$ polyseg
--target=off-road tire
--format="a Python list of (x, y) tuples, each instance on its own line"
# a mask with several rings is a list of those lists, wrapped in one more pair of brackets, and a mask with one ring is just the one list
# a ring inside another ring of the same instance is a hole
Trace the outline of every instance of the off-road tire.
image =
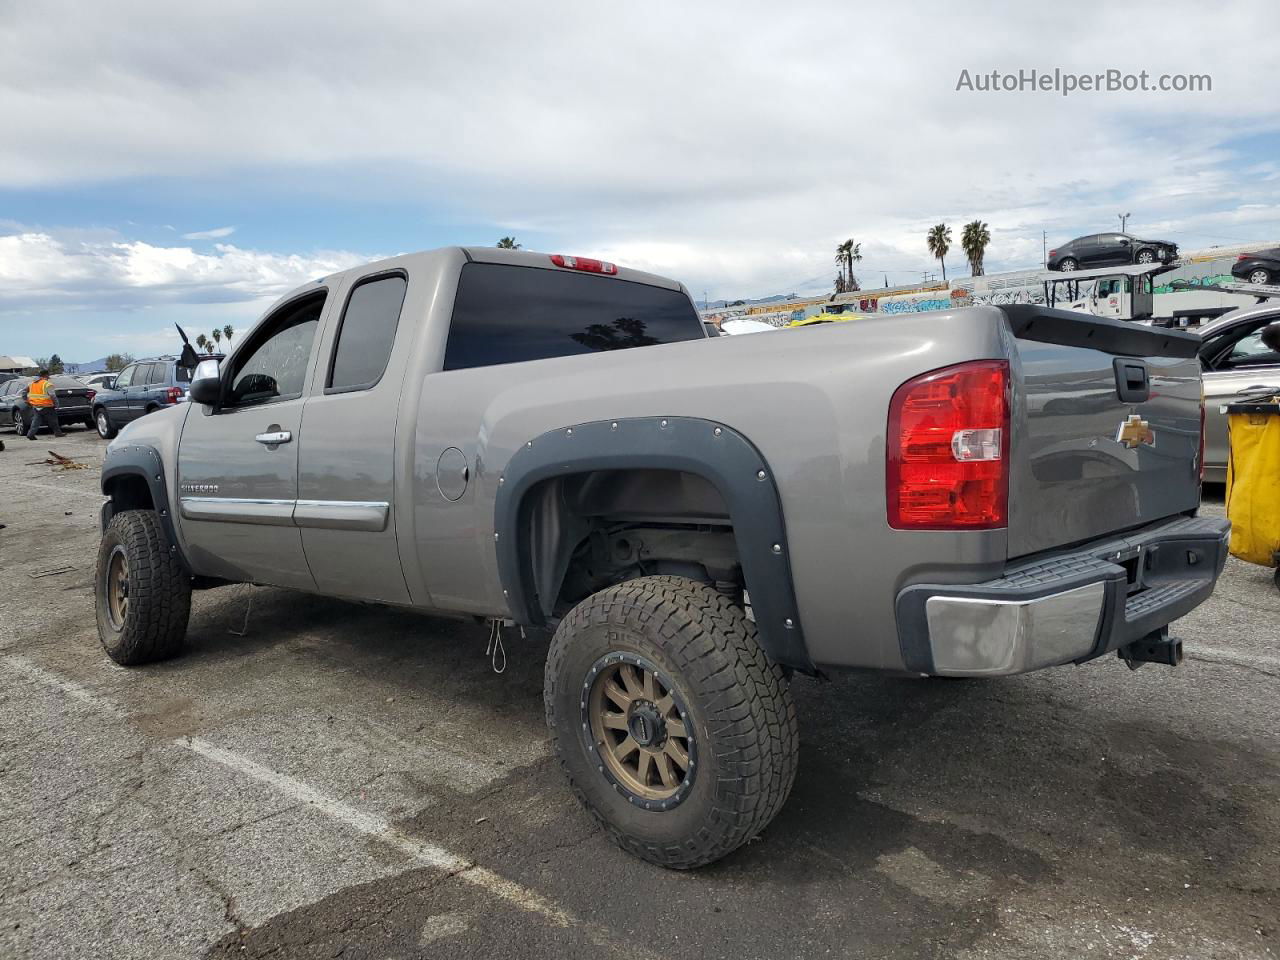
[(113, 439), (118, 435), (118, 430), (111, 421), (109, 413), (103, 408), (99, 408), (94, 414), (92, 425), (100, 437), (105, 440)]
[[(130, 510), (115, 514), (103, 535), (99, 549), (95, 579), (96, 616), (99, 638), (108, 656), (119, 665), (133, 666), (173, 657), (180, 651), (187, 628), (190, 609), (191, 581), (181, 562), (171, 549), (156, 514), (149, 510)], [(108, 581), (112, 560), (119, 548), (127, 562), (127, 605), (121, 624), (114, 623), (108, 597)]]
[[(743, 609), (711, 587), (682, 577), (652, 575), (607, 588), (578, 603), (560, 623), (552, 641), (545, 670), (544, 705), (556, 752), (575, 795), (626, 852), (667, 868), (691, 869), (716, 861), (758, 835), (782, 809), (795, 779), (800, 742), (796, 714), (784, 671), (768, 660)], [(614, 652), (638, 656), (658, 667), (688, 708), (687, 726), (696, 739), (696, 758), (683, 799), (669, 810), (645, 809), (603, 773), (583, 725), (592, 667)]]

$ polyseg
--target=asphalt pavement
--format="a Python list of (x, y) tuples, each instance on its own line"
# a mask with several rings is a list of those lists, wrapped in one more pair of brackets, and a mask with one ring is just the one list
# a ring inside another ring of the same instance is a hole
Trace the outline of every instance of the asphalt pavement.
[[(671, 873), (632, 859), (611, 845), (572, 798), (548, 749), (540, 695), (545, 641), (507, 639), (508, 670), (493, 673), (481, 625), (243, 585), (196, 594), (184, 657), (131, 671), (108, 662), (96, 639), (92, 593), (102, 441), (74, 427), (65, 439), (30, 442), (6, 435), (0, 465), (0, 807), (0, 958), (336, 957), (353, 958), (811, 958), (1262, 958), (1280, 955), (1280, 596), (1268, 571), (1231, 560), (1214, 598), (1174, 626), (1189, 654), (1182, 667), (1129, 670), (1116, 658), (999, 681), (922, 681), (861, 674), (794, 682), (803, 739), (799, 778), (784, 812), (760, 837), (722, 862), (694, 873)], [(86, 465), (81, 471), (42, 462), (51, 450)], [(1205, 510), (1222, 514), (1221, 491), (1209, 491)]]

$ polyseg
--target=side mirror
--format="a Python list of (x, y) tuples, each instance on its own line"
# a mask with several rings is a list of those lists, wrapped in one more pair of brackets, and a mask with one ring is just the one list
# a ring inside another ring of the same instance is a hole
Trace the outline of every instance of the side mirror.
[(1121, 238), (1118, 242), (1122, 245), (1127, 246), (1131, 244), (1130, 240), (1126, 238)]
[(205, 359), (196, 364), (189, 390), (189, 397), (192, 402), (214, 407), (218, 406), (221, 400), (222, 386), (218, 362), (216, 359)]

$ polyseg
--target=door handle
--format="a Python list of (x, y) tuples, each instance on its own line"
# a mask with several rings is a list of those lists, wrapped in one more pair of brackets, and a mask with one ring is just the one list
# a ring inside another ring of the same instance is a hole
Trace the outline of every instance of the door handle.
[(284, 443), (289, 443), (292, 439), (292, 435), (290, 431), (280, 430), (279, 431), (269, 432), (258, 434), (255, 438), (256, 441), (265, 445), (272, 446)]

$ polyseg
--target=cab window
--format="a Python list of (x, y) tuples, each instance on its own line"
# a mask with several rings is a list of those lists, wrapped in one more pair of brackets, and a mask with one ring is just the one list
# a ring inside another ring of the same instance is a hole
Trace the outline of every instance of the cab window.
[(122, 389), (131, 385), (137, 369), (137, 365), (130, 365), (123, 370), (118, 376), (115, 385), (116, 390)]
[(408, 283), (403, 274), (397, 273), (367, 278), (356, 285), (349, 297), (341, 319), (326, 387), (328, 392), (352, 391), (370, 388), (380, 380), (389, 360)]
[(251, 342), (237, 356), (236, 366), (231, 373), (230, 385), (224, 407), (241, 407), (291, 399), (301, 396), (316, 333), (327, 294), (322, 291), (287, 304), (262, 324)]

